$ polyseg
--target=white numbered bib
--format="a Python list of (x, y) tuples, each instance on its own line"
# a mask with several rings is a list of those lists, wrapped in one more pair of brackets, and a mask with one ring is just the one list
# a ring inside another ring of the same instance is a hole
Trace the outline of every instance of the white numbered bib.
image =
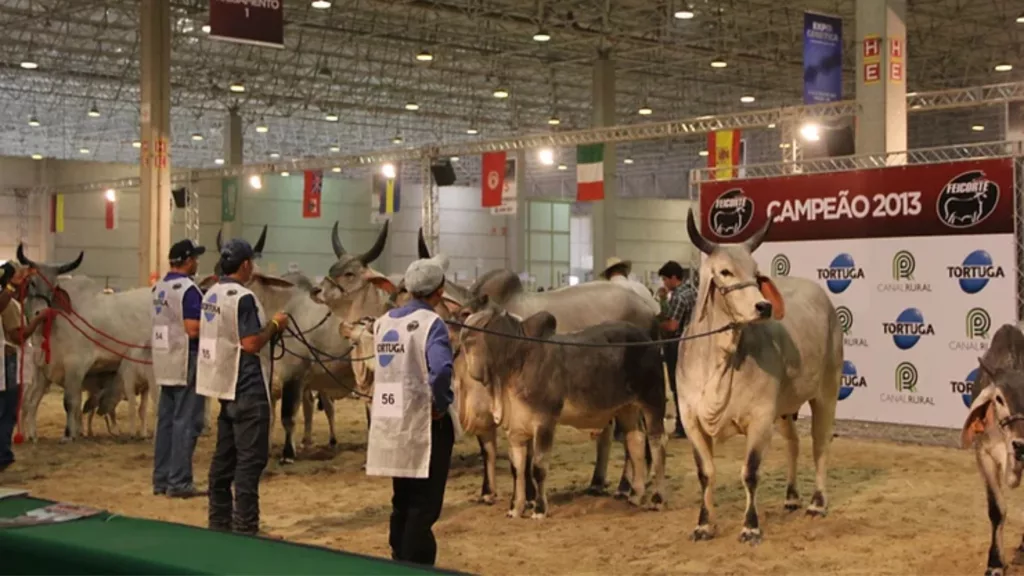
[(373, 417), (401, 419), (403, 415), (404, 404), (403, 387), (402, 383), (386, 383), (376, 382), (374, 389), (374, 404)]
[(200, 339), (199, 352), (199, 361), (206, 363), (216, 363), (216, 353), (217, 349), (216, 344), (216, 340), (212, 339)]
[(153, 349), (160, 350), (169, 350), (169, 332), (167, 326), (154, 326), (152, 336), (152, 340), (151, 345)]

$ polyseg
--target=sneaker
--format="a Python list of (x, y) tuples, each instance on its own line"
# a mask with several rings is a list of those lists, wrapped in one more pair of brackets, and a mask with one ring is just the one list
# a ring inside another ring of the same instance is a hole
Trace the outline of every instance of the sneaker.
[(180, 489), (168, 489), (166, 493), (171, 498), (187, 499), (202, 496), (207, 496), (208, 491), (200, 490), (193, 485), (189, 485)]

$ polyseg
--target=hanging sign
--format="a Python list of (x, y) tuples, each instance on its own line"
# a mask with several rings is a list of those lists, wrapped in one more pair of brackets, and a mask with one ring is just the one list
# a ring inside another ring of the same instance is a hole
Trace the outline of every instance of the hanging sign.
[(837, 17), (805, 12), (804, 17), (804, 48), (803, 55), (804, 77), (804, 104), (812, 104), (839, 101), (842, 97), (842, 19)]
[(881, 80), (881, 48), (882, 44), (881, 37), (876, 35), (864, 36), (863, 43), (863, 79), (865, 84), (872, 84)]
[(221, 193), (222, 207), (222, 222), (231, 222), (235, 221), (239, 182), (237, 177), (233, 178), (226, 178), (222, 179), (222, 189)]
[(210, 28), (210, 38), (277, 48), (284, 48), (283, 26), (283, 0), (210, 0), (209, 20)]

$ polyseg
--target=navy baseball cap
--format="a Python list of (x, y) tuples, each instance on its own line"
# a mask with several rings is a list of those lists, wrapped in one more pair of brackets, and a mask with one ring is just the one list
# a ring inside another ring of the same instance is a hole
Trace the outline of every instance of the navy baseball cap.
[(255, 258), (255, 254), (251, 245), (245, 239), (239, 238), (234, 238), (222, 245), (220, 253), (220, 260), (223, 262), (229, 262), (240, 263), (246, 260), (250, 260)]
[(205, 253), (206, 249), (204, 246), (198, 245), (189, 239), (184, 239), (174, 244), (169, 251), (169, 262), (173, 264), (177, 263), (181, 263), (190, 258), (199, 256)]

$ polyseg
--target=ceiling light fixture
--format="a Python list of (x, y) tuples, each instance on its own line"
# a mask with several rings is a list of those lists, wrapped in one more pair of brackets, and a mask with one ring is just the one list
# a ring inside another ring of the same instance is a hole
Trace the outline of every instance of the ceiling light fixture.
[(142, 143), (138, 140), (133, 140), (132, 143), (132, 147), (135, 148), (141, 148)]
[(84, 147), (79, 149), (79, 153), (82, 154), (89, 154), (90, 152), (91, 151), (87, 148)]
[(774, 129), (776, 126), (776, 124), (774, 123), (769, 123), (767, 126), (768, 129)]
[(223, 158), (217, 158), (213, 160), (216, 165), (223, 165), (224, 163), (225, 162)]
[(814, 142), (820, 140), (820, 128), (817, 124), (811, 123), (807, 123), (802, 126), (799, 131), (801, 135), (805, 140)]
[(423, 50), (417, 53), (415, 57), (417, 61), (424, 62), (429, 62), (433, 60), (434, 56), (429, 51)]
[(502, 99), (509, 97), (509, 91), (503, 87), (499, 87), (493, 91), (493, 95), (495, 98)]
[(283, 171), (279, 174), (283, 177), (287, 177), (291, 174), (287, 171)]
[(20, 66), (24, 69), (33, 70), (38, 68), (39, 66), (37, 62), (30, 60), (25, 60), (20, 63)]
[(555, 126), (559, 125), (560, 123), (560, 119), (556, 116), (551, 116), (547, 121), (548, 125)]
[(467, 134), (472, 135), (476, 135), (480, 132), (475, 128), (468, 128), (466, 131)]
[(336, 173), (340, 173), (342, 169), (341, 168), (340, 166), (336, 166), (332, 168), (332, 172)]
[(724, 60), (720, 58), (716, 58), (709, 63), (712, 68), (717, 68), (719, 69), (728, 67), (728, 63)]
[(699, 156), (703, 157), (707, 157), (709, 154), (710, 153), (706, 150), (700, 150), (698, 153)]
[(1016, 23), (1020, 24), (1024, 24), (1024, 13), (1022, 13), (1016, 17)]
[(98, 117), (101, 115), (96, 105), (94, 104), (87, 113), (89, 117)]
[(449, 159), (450, 162), (457, 162), (461, 159), (457, 156), (451, 156)]
[(740, 98), (741, 103), (753, 103), (756, 99), (754, 96), (750, 95), (745, 95)]
[(632, 158), (628, 157), (625, 157), (623, 161), (624, 164), (630, 165), (634, 163), (634, 161)]
[(394, 179), (396, 176), (396, 169), (394, 164), (390, 163), (384, 163), (381, 168), (381, 172), (384, 177), (390, 179)]
[(325, 115), (325, 120), (331, 122), (335, 122), (339, 121), (339, 116), (332, 112), (330, 112)]
[(550, 34), (540, 28), (532, 37), (534, 41), (539, 42), (548, 42), (551, 38)]
[(258, 124), (255, 129), (257, 133), (267, 133), (269, 129), (268, 128), (265, 124)]
[(107, 189), (105, 192), (105, 199), (109, 202), (115, 202), (116, 200), (116, 192), (115, 190), (111, 188), (112, 189)]
[(676, 19), (684, 20), (693, 19), (696, 14), (690, 9), (680, 9), (673, 14)]
[(211, 31), (211, 25), (207, 24), (201, 27), (202, 32), (209, 34)]
[(985, 130), (985, 126), (980, 124), (974, 124), (976, 125), (972, 125), (971, 130), (977, 132), (981, 132)]
[(33, 127), (37, 127), (41, 125), (38, 119), (35, 115), (31, 115), (28, 121), (28, 125)]
[(43, 158), (44, 157), (40, 154), (36, 153), (37, 154), (32, 154), (31, 157), (34, 160), (42, 160)]
[(639, 115), (647, 116), (653, 114), (653, 110), (647, 105), (643, 105), (637, 111)]
[(204, 138), (202, 134), (198, 132), (191, 134), (191, 139), (194, 141), (202, 141)]
[(253, 189), (258, 190), (262, 188), (262, 179), (260, 175), (256, 174), (249, 177), (249, 184)]
[(245, 93), (245, 85), (240, 82), (233, 82), (229, 87), (229, 91), (236, 93)]
[(392, 138), (392, 143), (396, 144), (400, 144), (403, 142), (403, 138), (399, 135), (397, 135)]
[(1012, 64), (1006, 63), (1000, 63), (995, 66), (994, 69), (997, 72), (1010, 72), (1013, 68)]
[(271, 152), (268, 156), (272, 159), (278, 159), (280, 158), (280, 154), (277, 152)]
[(331, 145), (330, 147), (330, 151), (333, 152), (340, 152), (340, 146), (336, 145)]
[(326, 0), (313, 0), (311, 3), (311, 7), (317, 9), (327, 9), (331, 7), (331, 2)]
[(554, 164), (554, 153), (552, 149), (548, 148), (543, 148), (538, 151), (538, 158), (541, 164), (550, 166)]
[(405, 104), (405, 109), (409, 111), (417, 111), (420, 107), (418, 103), (413, 102), (409, 102)]

